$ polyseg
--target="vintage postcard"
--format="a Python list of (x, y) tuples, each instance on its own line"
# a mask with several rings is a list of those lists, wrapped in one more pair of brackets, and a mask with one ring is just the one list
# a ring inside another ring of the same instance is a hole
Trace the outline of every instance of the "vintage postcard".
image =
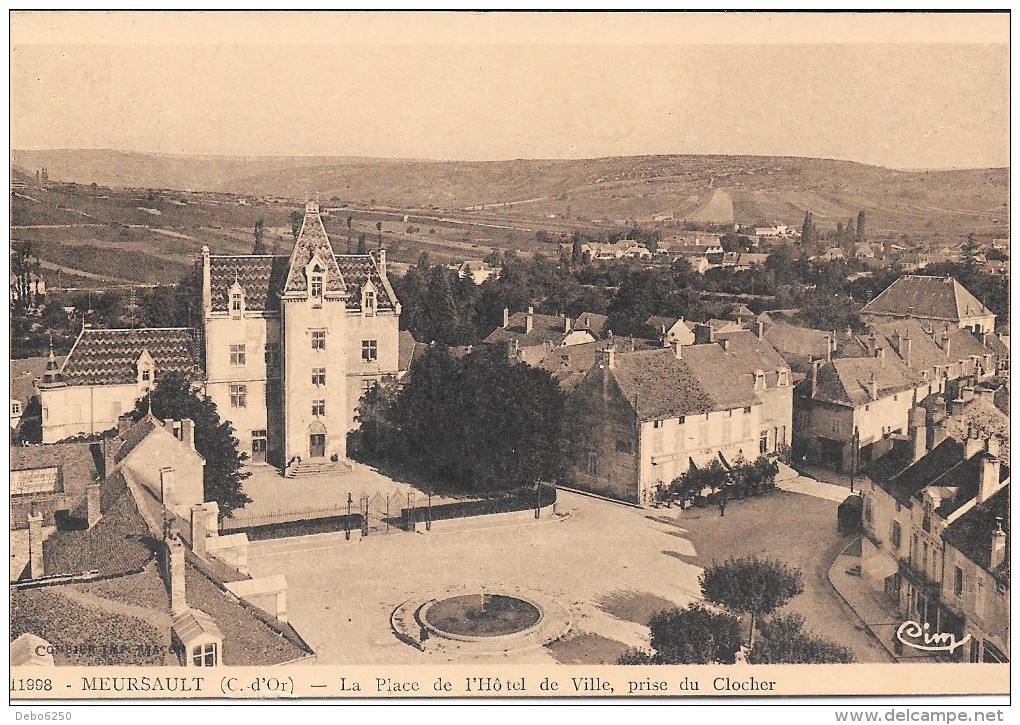
[(1010, 237), (1009, 14), (238, 12), (19, 12), (10, 14), (10, 697), (15, 701), (475, 698), (785, 698), (801, 696), (1008, 695), (1010, 648)]

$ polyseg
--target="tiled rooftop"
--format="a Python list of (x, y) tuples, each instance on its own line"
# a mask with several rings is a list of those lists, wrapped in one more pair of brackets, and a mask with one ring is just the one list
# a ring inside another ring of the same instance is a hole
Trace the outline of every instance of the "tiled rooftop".
[(1010, 487), (1006, 485), (984, 502), (975, 506), (947, 527), (943, 533), (944, 541), (955, 547), (971, 560), (986, 570), (990, 570), (991, 558), (991, 543), (993, 534), (1000, 523), (1007, 536), (1007, 548), (1004, 560), (994, 573), (1008, 584), (1009, 576)]
[(197, 364), (193, 331), (187, 328), (104, 329), (84, 328), (60, 370), (67, 385), (111, 385), (136, 383), (138, 378), (137, 363), (144, 350), (154, 359), (156, 380), (171, 372), (194, 374)]
[(865, 306), (861, 311), (864, 316), (869, 313), (902, 317), (909, 316), (944, 320), (956, 322), (969, 316), (992, 314), (989, 310), (956, 280), (951, 277), (937, 277), (914, 275), (903, 275)]
[(237, 256), (210, 256), (211, 298), (212, 310), (222, 312), (228, 309), (229, 288), (236, 282), (244, 288), (246, 309), (254, 311), (279, 311), (279, 292), (282, 287), (286, 275), (289, 258), (282, 256), (262, 256), (241, 255)]

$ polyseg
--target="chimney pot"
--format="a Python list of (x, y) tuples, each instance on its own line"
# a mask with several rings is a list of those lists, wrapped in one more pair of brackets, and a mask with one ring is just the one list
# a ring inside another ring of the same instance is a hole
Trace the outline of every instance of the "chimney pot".
[(508, 307), (504, 307), (503, 312), (503, 328), (507, 328), (509, 324), (509, 317), (510, 315)]
[(572, 329), (572, 321), (569, 316), (565, 315), (564, 318), (564, 333), (570, 333)]
[(979, 488), (976, 502), (979, 504), (986, 501), (998, 490), (999, 486), (1000, 462), (998, 456), (988, 453), (984, 453), (981, 458), (980, 465), (980, 474)]
[(176, 617), (186, 612), (188, 608), (186, 600), (186, 570), (184, 546), (178, 534), (173, 533), (164, 540), (165, 571), (164, 572), (169, 593), (172, 614)]
[(190, 418), (181, 419), (181, 440), (188, 445), (191, 450), (195, 450), (194, 423)]
[(528, 307), (526, 318), (525, 328), (525, 332), (528, 333), (532, 332), (534, 323), (534, 314), (533, 307)]
[(764, 322), (760, 321), (755, 322), (755, 329), (756, 337), (760, 340), (764, 339)]

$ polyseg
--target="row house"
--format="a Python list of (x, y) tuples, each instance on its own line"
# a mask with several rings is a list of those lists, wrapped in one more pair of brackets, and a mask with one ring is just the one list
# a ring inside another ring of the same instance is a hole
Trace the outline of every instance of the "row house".
[(569, 316), (536, 314), (530, 306), (527, 311), (510, 314), (508, 309), (504, 309), (502, 326), (497, 328), (484, 339), (483, 343), (487, 345), (506, 345), (508, 352), (512, 359), (535, 366), (551, 352), (557, 348), (596, 342), (596, 335), (586, 327), (575, 327), (574, 322)]
[[(986, 655), (982, 643), (988, 641), (990, 653), (1008, 653), (1008, 618), (996, 615), (1004, 609), (990, 598), (1003, 595), (1003, 587), (993, 588), (978, 570), (983, 567), (990, 580), (1002, 575), (1002, 561), (991, 556), (995, 541), (982, 512), (995, 505), (996, 496), (1008, 496), (1009, 468), (1001, 459), (1001, 436), (981, 437), (971, 429), (960, 441), (939, 430), (929, 434), (923, 409), (912, 409), (909, 434), (890, 454), (870, 467), (862, 484), (865, 536), (862, 542), (862, 580), (902, 617), (928, 626), (930, 633), (952, 633), (959, 642), (970, 632), (979, 645), (952, 653), (954, 660), (995, 661), (995, 654)], [(981, 533), (972, 535), (974, 516), (982, 517)]]
[(639, 505), (651, 502), (659, 491), (693, 466), (702, 466), (721, 456), (725, 461), (758, 457), (763, 403), (755, 392), (755, 378), (742, 372), (719, 343), (683, 347), (675, 343), (668, 347), (619, 353), (614, 344), (598, 351), (595, 363), (567, 395), (565, 417), (571, 448), (567, 478), (575, 487)]
[[(281, 665), (309, 659), (315, 654), (287, 620), (287, 584), (284, 576), (252, 577), (248, 570), (246, 534), (220, 534), (218, 505), (203, 499), (204, 460), (194, 449), (190, 421), (160, 421), (148, 415), (107, 441), (101, 481), (88, 484), (85, 498), (74, 513), (80, 525), (59, 528), (44, 537), (42, 513), (29, 514), (27, 563), (11, 587), (11, 607), (25, 614), (12, 623), (12, 664), (162, 666), (208, 667)], [(152, 648), (139, 647), (76, 649), (72, 644), (107, 641), (112, 631), (125, 641), (152, 644)], [(137, 603), (126, 612), (123, 600)]]

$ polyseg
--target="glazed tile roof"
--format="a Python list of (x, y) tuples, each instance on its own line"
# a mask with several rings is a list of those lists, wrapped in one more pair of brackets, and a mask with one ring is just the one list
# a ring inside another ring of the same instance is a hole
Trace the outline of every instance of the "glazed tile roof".
[(155, 363), (154, 375), (157, 381), (165, 374), (173, 372), (193, 374), (198, 366), (193, 331), (187, 328), (104, 329), (84, 328), (60, 370), (66, 385), (105, 385), (132, 384), (137, 381), (137, 362), (143, 351), (147, 351)]
[(210, 270), (212, 310), (222, 312), (228, 309), (229, 289), (236, 281), (245, 289), (245, 308), (254, 311), (279, 311), (279, 292), (283, 285), (288, 267), (289, 257), (281, 256), (263, 256), (239, 255), (237, 256), (210, 256)]
[(909, 316), (944, 320), (956, 322), (972, 316), (993, 314), (979, 300), (952, 277), (937, 277), (914, 275), (904, 275), (866, 305), (861, 311), (862, 315), (874, 314), (904, 317)]
[(949, 525), (943, 532), (943, 538), (949, 544), (955, 547), (969, 559), (986, 570), (990, 570), (992, 537), (1000, 523), (1006, 535), (1006, 553), (1003, 563), (993, 572), (1008, 584), (1009, 578), (1010, 487), (1007, 485), (994, 494), (986, 501), (975, 506)]
[(305, 268), (315, 256), (324, 264), (324, 274), (323, 281), (324, 293), (347, 293), (347, 289), (327, 234), (320, 217), (317, 204), (308, 204), (306, 208), (306, 212), (287, 267), (289, 269), (283, 289), (284, 293), (309, 292), (309, 282), (306, 277)]
[(392, 310), (396, 301), (395, 295), (387, 282), (383, 280), (375, 260), (371, 255), (337, 255), (336, 260), (347, 288), (346, 302), (349, 310), (360, 310), (362, 298), (361, 292), (366, 282), (371, 281), (376, 290), (376, 302), (378, 310)]

